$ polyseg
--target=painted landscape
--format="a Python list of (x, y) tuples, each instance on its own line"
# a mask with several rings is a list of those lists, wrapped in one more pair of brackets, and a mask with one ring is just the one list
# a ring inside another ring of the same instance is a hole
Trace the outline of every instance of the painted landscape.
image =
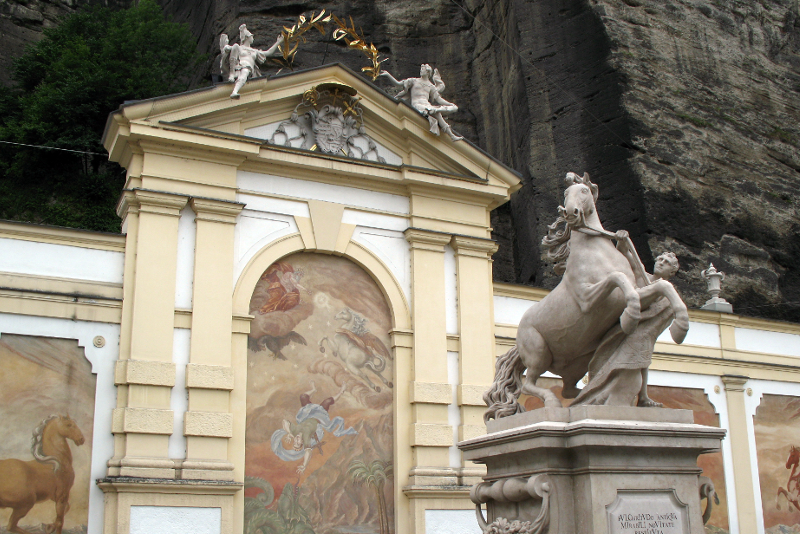
[(800, 534), (800, 435), (800, 397), (776, 395), (764, 395), (754, 417), (754, 426), (764, 523), (767, 534)]
[[(75, 340), (2, 334), (0, 338), (0, 413), (4, 437), (0, 442), (0, 503), (7, 507), (0, 508), (0, 533), (5, 534), (13, 525), (8, 524), (14, 510), (23, 515), (16, 525), (34, 534), (57, 532), (56, 500), (67, 510), (62, 517), (64, 534), (78, 534), (87, 532), (90, 479), (90, 471), (96, 378), (84, 353)], [(36, 484), (50, 489), (63, 488), (59, 495), (52, 492), (25, 513), (24, 495), (29, 495)]]
[(390, 311), (378, 286), (360, 267), (340, 257), (299, 252), (271, 265), (256, 284), (249, 309), (254, 318), (249, 339), (247, 402), (245, 534), (388, 534), (393, 531), (393, 364), (388, 333), (391, 327)]

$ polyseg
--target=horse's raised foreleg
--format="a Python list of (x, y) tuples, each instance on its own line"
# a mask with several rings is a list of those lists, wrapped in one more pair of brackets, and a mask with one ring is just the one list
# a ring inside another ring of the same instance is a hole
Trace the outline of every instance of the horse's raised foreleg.
[(636, 290), (639, 294), (642, 306), (646, 308), (654, 301), (661, 297), (667, 298), (669, 302), (675, 318), (670, 328), (671, 335), (674, 341), (679, 344), (683, 342), (688, 331), (689, 325), (689, 321), (688, 312), (686, 306), (671, 283), (665, 280), (658, 280), (645, 287)]
[(517, 346), (521, 358), (527, 369), (521, 392), (525, 394), (536, 396), (543, 401), (546, 407), (562, 407), (561, 403), (557, 396), (550, 390), (536, 386), (536, 382), (540, 375), (547, 371), (552, 363), (552, 354), (544, 339), (536, 329), (531, 327), (518, 331)]
[(780, 500), (780, 496), (783, 495), (787, 498), (787, 502), (791, 503), (791, 498), (790, 500), (789, 494), (785, 488), (779, 487), (777, 491), (776, 500), (776, 507), (779, 511), (781, 509)]
[(614, 289), (621, 288), (626, 302), (626, 307), (620, 318), (620, 322), (623, 332), (630, 335), (637, 326), (641, 317), (641, 307), (639, 295), (634, 286), (624, 273), (618, 271), (614, 271), (601, 281), (584, 288), (577, 297), (577, 301), (583, 313), (587, 313), (597, 305), (605, 301)]

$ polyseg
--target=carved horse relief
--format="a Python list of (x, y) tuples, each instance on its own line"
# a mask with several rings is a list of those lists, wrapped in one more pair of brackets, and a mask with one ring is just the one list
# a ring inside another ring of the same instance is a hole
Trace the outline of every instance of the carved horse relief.
[(391, 354), (383, 343), (366, 328), (366, 319), (348, 308), (344, 308), (335, 315), (334, 319), (343, 323), (336, 331), (332, 338), (325, 336), (319, 342), (319, 348), (322, 353), (326, 352), (325, 343), (333, 355), (341, 359), (348, 371), (361, 378), (370, 388), (379, 393), (381, 388), (373, 383), (364, 371), (365, 368), (371, 371), (386, 387), (393, 388), (393, 383), (385, 378), (382, 373), (387, 367), (386, 361), (392, 359)]
[[(497, 360), (495, 382), (483, 398), (490, 407), (484, 418), (504, 417), (524, 410), (516, 400), (520, 393), (540, 397), (548, 407), (561, 407), (560, 401), (549, 389), (538, 387), (535, 381), (548, 370), (563, 378), (563, 397), (574, 398), (580, 393), (577, 384), (587, 372), (590, 361), (606, 335), (617, 324), (626, 336), (636, 332), (644, 310), (665, 296), (675, 318), (670, 331), (675, 342), (682, 343), (689, 326), (686, 307), (672, 285), (665, 280), (651, 280), (641, 265), (626, 231), (611, 233), (603, 228), (595, 206), (599, 190), (589, 177), (567, 173), (564, 207), (559, 207), (560, 216), (550, 228), (550, 234), (544, 238), (543, 244), (551, 249), (550, 256), (560, 262), (556, 270), (563, 272), (563, 278), (556, 288), (541, 301), (527, 310), (520, 321), (516, 346)], [(635, 373), (620, 372), (604, 394), (604, 404), (627, 405), (634, 403), (642, 383), (642, 371), (637, 368)]]
[(0, 460), (0, 508), (9, 508), (13, 510), (7, 527), (9, 532), (19, 534), (32, 534), (18, 526), (18, 522), (31, 510), (36, 503), (48, 500), (54, 501), (56, 510), (55, 522), (45, 528), (47, 533), (61, 534), (65, 515), (69, 509), (69, 498), (75, 475), (72, 464), (72, 454), (67, 439), (71, 440), (77, 445), (82, 445), (85, 440), (80, 430), (70, 417), (52, 415), (42, 421), (33, 434), (31, 453), (35, 459), (31, 461), (12, 459)]

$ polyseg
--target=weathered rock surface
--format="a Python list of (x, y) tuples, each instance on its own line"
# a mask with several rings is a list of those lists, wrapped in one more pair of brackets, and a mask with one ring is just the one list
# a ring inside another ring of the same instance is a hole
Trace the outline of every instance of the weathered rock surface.
[[(502, 247), (495, 257), (495, 279), (553, 288), (558, 280), (538, 246), (562, 199), (562, 181), (566, 171), (589, 172), (600, 188), (598, 208), (607, 230), (628, 229), (648, 268), (657, 254), (666, 248), (678, 254), (683, 268), (675, 280), (689, 306), (698, 307), (708, 298), (700, 272), (710, 261), (727, 275), (721, 296), (733, 304), (735, 313), (800, 321), (800, 294), (800, 127), (800, 15), (797, 3), (789, 0), (490, 0), (356, 0), (346, 3), (268, 0), (160, 0), (166, 12), (179, 22), (186, 22), (198, 38), (198, 47), (211, 57), (196, 83), (206, 80), (216, 65), (218, 34), (235, 35), (238, 25), (245, 22), (256, 37), (255, 47), (270, 46), (282, 26), (292, 24), (301, 13), (323, 8), (351, 17), (389, 60), (383, 66), (398, 77), (416, 76), (421, 62), (438, 66), (448, 87), (444, 96), (461, 108), (450, 120), (453, 128), (523, 174), (526, 186), (493, 215), (494, 235)], [(295, 69), (339, 61), (358, 71), (367, 59), (326, 36), (312, 33), (297, 55)], [(50, 19), (43, 14), (57, 3), (2, 2), (3, 14), (14, 5), (42, 13), (41, 23), (34, 14), (4, 14), (0, 24), (13, 24), (21, 37), (2, 37), (20, 43)]]

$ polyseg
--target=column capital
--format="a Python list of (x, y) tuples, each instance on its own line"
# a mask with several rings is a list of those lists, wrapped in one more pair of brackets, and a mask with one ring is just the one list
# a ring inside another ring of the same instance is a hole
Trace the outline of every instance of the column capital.
[(725, 391), (729, 391), (744, 392), (745, 390), (744, 385), (750, 378), (746, 376), (740, 375), (723, 375), (721, 379), (725, 387)]
[(487, 259), (498, 250), (498, 245), (495, 241), (487, 238), (468, 236), (454, 235), (452, 239), (452, 245), (457, 255), (466, 256), (470, 256)]
[(188, 197), (179, 194), (135, 188), (130, 190), (124, 190), (117, 208), (117, 213), (122, 216), (129, 212), (144, 212), (176, 217), (180, 217), (180, 211), (187, 205)]
[(245, 203), (215, 199), (200, 198), (194, 197), (189, 200), (189, 204), (196, 215), (196, 220), (202, 220), (230, 224), (235, 224), (236, 218), (245, 206)]
[(418, 249), (427, 250), (435, 252), (444, 252), (444, 246), (450, 243), (452, 236), (451, 234), (411, 227), (404, 231), (405, 238), (411, 245), (411, 249)]

